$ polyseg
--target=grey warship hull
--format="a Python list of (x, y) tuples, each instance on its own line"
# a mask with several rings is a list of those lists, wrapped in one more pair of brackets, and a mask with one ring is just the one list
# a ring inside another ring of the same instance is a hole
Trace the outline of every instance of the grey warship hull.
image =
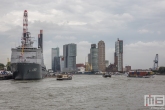
[(40, 64), (32, 63), (16, 63), (11, 65), (12, 68), (11, 68), (13, 72), (13, 79), (18, 80), (38, 80), (44, 78), (46, 74), (46, 69), (41, 66)]

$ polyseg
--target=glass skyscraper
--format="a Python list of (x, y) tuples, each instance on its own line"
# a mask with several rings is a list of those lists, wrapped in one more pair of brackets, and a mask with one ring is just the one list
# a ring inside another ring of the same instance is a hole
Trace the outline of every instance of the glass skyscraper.
[(92, 67), (92, 71), (96, 72), (97, 70), (98, 72), (98, 48), (96, 48), (96, 44), (91, 44), (90, 55), (90, 61), (91, 59), (90, 63)]
[(55, 48), (52, 48), (51, 51), (51, 59), (52, 65), (52, 69), (55, 73), (57, 70), (55, 69), (59, 67), (55, 67), (59, 65), (55, 63), (58, 61), (56, 61), (59, 56), (59, 47)]
[(115, 55), (114, 53), (115, 57), (115, 64), (117, 68), (117, 69), (119, 72), (123, 72), (123, 40), (119, 40), (119, 38), (115, 43)]
[(69, 71), (67, 72), (76, 71), (76, 63), (77, 49), (77, 45), (72, 43), (70, 44), (63, 45), (63, 52), (64, 62), (64, 66), (65, 70)]

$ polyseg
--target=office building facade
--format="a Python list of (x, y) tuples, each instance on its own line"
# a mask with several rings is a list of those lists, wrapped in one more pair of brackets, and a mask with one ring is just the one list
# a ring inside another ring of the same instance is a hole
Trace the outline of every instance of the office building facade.
[(125, 66), (125, 71), (127, 72), (131, 71), (131, 66)]
[(92, 72), (93, 71), (95, 72), (98, 71), (98, 48), (96, 48), (96, 44), (91, 44), (90, 55), (90, 60)]
[(56, 68), (57, 65), (56, 62), (58, 61), (56, 61), (59, 56), (59, 47), (55, 48), (52, 48), (51, 51), (51, 60), (52, 64), (51, 62), (52, 66), (52, 69), (55, 73), (56, 71), (57, 66)]
[(89, 52), (88, 57), (88, 64), (92, 65), (91, 64), (91, 57)]
[(115, 51), (114, 55), (115, 63), (114, 64), (116, 65), (117, 69), (119, 72), (123, 72), (123, 40), (119, 40), (119, 38), (115, 43)]
[(99, 61), (98, 66), (98, 70), (104, 72), (105, 72), (105, 67), (106, 69), (105, 62), (105, 45), (104, 40), (103, 42), (102, 40), (98, 42), (98, 63)]
[(64, 66), (64, 57), (62, 56), (60, 56), (60, 72), (63, 72)]
[(64, 64), (64, 69), (67, 73), (68, 72), (76, 71), (76, 63), (77, 49), (77, 45), (72, 43), (70, 44), (63, 45), (63, 50)]

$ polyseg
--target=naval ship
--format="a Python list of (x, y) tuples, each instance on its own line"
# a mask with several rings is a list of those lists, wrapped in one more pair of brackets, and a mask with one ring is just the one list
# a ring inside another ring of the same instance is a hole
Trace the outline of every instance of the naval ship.
[(47, 72), (46, 68), (44, 64), (43, 51), (43, 30), (40, 30), (40, 34), (38, 36), (38, 49), (37, 47), (33, 47), (34, 40), (33, 39), (32, 41), (33, 37), (31, 37), (31, 33), (29, 32), (28, 31), (28, 14), (27, 10), (25, 10), (23, 16), (24, 17), (23, 22), (23, 32), (21, 40), (21, 45), (15, 48), (12, 48), (11, 51), (11, 71), (13, 74), (13, 79), (20, 80), (36, 80), (44, 78), (46, 76)]

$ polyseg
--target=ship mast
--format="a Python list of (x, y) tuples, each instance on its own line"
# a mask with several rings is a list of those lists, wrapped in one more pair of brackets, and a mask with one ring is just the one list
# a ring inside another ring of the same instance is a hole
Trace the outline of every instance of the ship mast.
[(21, 43), (22, 43), (22, 49), (21, 54), (23, 59), (24, 47), (27, 42), (27, 38), (28, 26), (28, 14), (27, 10), (25, 10), (23, 16), (23, 35)]
[(23, 16), (23, 38), (25, 41), (26, 42), (27, 38), (26, 40), (26, 35), (28, 31), (28, 14), (27, 10), (25, 10)]

